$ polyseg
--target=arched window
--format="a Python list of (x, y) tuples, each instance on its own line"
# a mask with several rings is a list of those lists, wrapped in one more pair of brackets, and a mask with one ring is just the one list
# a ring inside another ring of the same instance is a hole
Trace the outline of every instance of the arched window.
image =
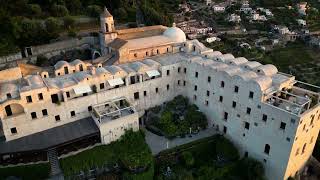
[(270, 152), (270, 145), (268, 144), (266, 144), (264, 149), (264, 153), (269, 154)]
[(167, 52), (169, 52), (169, 48), (167, 48)]
[(148, 52), (146, 52), (146, 56), (148, 56)]
[(83, 71), (83, 65), (81, 63), (79, 66), (79, 70), (82, 71)]
[(159, 50), (157, 48), (157, 54), (159, 54)]

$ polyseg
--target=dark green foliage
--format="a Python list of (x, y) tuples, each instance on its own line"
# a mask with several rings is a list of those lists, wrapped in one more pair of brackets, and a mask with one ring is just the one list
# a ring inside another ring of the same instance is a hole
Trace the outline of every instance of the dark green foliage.
[(41, 16), (42, 12), (42, 10), (40, 6), (41, 5), (35, 4), (29, 4), (28, 7), (28, 14), (29, 14), (34, 17), (34, 16), (38, 17)]
[(262, 164), (256, 160), (255, 159), (247, 158), (243, 158), (237, 163), (236, 167), (238, 175), (246, 179), (247, 180), (264, 180), (264, 169)]
[(0, 168), (0, 180), (3, 180), (11, 176), (19, 177), (19, 178), (27, 180), (40, 180), (49, 178), (49, 175), (50, 167), (48, 163), (44, 163), (46, 164), (40, 164), (28, 165), (12, 167), (4, 168)]
[(239, 159), (239, 155), (238, 151), (235, 147), (228, 139), (224, 138), (221, 138), (217, 140), (216, 147), (216, 154), (224, 159), (228, 160), (229, 161), (233, 161)]
[(126, 168), (131, 169), (142, 167), (147, 167), (148, 171), (140, 174), (136, 174), (128, 173), (124, 174), (125, 177), (129, 177), (129, 179), (140, 179), (138, 178), (147, 179), (152, 179), (153, 175), (154, 164), (152, 155), (150, 150), (148, 146), (145, 142), (143, 132), (134, 132), (131, 130), (125, 133), (119, 140), (108, 145), (97, 146), (92, 149), (84, 151), (76, 155), (65, 158), (60, 160), (61, 167), (65, 175), (69, 176), (75, 173), (78, 173), (82, 170), (86, 171), (94, 167), (101, 167), (104, 165), (112, 165), (115, 163), (123, 164)]
[(63, 20), (64, 28), (69, 30), (73, 28), (75, 28), (76, 23), (74, 18), (70, 16), (67, 16), (63, 17)]
[(51, 9), (51, 14), (54, 16), (59, 17), (63, 17), (68, 15), (69, 13), (68, 9), (64, 6), (62, 5), (53, 5)]
[(102, 8), (100, 6), (96, 5), (91, 5), (87, 7), (87, 15), (93, 17), (99, 17), (100, 13), (102, 12)]
[(48, 58), (42, 55), (38, 55), (40, 56), (37, 56), (36, 64), (37, 66), (41, 66), (45, 64), (46, 63), (48, 63)]
[(191, 167), (193, 166), (195, 161), (193, 156), (191, 152), (186, 151), (182, 153), (182, 158), (184, 163), (187, 167)]
[(61, 26), (59, 20), (53, 17), (50, 17), (45, 20), (45, 24), (48, 35), (53, 38), (57, 38), (58, 37), (60, 32), (61, 32)]

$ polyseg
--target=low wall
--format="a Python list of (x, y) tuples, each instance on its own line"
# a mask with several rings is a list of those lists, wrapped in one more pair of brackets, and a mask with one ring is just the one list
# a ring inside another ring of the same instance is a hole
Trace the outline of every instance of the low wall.
[(12, 54), (11, 54), (7, 56), (4, 56), (0, 57), (0, 64), (3, 64), (18, 60), (18, 59), (22, 59), (22, 57), (21, 52), (16, 53)]

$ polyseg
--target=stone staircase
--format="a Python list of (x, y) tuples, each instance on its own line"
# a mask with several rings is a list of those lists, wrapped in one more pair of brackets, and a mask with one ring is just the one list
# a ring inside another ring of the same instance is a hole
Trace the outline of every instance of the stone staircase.
[(58, 157), (58, 153), (57, 153), (56, 149), (50, 149), (47, 151), (47, 155), (51, 168), (51, 173), (50, 171), (51, 178), (49, 179), (59, 180), (63, 180), (64, 178), (62, 172), (60, 168)]

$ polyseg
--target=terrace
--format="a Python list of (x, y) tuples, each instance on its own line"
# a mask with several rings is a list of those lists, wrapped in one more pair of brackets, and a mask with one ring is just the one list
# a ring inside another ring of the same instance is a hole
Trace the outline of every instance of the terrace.
[(130, 106), (129, 102), (124, 98), (120, 99), (119, 99), (102, 103), (97, 105), (93, 106), (92, 114), (92, 118), (97, 122), (100, 124), (100, 123), (104, 123), (121, 118), (122, 117), (130, 115), (135, 113), (135, 111), (134, 107)]
[(319, 104), (320, 100), (320, 87), (299, 81), (295, 81), (295, 84), (289, 89), (285, 89), (273, 92), (270, 93), (265, 95), (265, 102), (270, 105), (274, 106), (281, 109), (296, 115), (300, 115), (317, 105)]

